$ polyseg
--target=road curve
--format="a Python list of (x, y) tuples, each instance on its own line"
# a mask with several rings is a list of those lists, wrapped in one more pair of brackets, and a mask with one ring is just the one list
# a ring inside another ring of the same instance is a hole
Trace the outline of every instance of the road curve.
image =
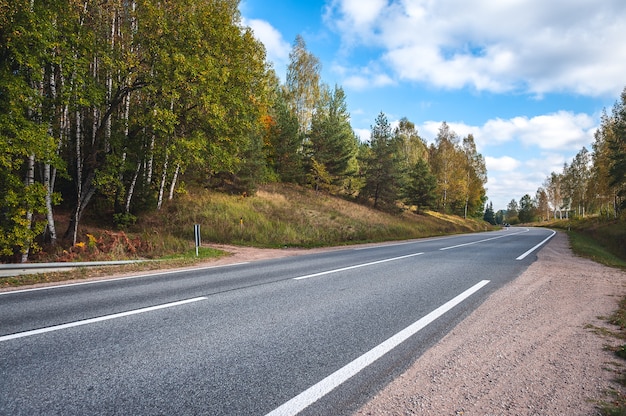
[(492, 293), (524, 271), (553, 232), (545, 229), (513, 228), (504, 231), (400, 242), (221, 267), (148, 274), (141, 277), (0, 293), (0, 414), (134, 414), (139, 415), (168, 414), (210, 415), (349, 414), (420, 356)]

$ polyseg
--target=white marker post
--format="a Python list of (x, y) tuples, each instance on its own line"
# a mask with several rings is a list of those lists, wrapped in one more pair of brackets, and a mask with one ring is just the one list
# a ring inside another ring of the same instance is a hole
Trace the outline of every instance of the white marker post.
[(200, 230), (200, 225), (198, 224), (194, 224), (194, 231), (195, 243), (196, 257), (200, 256), (199, 255), (199, 247), (201, 243)]

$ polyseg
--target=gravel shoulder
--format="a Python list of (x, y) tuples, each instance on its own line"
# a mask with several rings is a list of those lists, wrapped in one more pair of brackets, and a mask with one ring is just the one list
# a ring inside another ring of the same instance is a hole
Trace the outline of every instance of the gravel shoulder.
[(518, 278), (495, 293), (435, 346), (418, 359), (407, 371), (389, 385), (355, 414), (362, 415), (599, 415), (598, 400), (608, 400), (607, 390), (619, 390), (618, 384), (614, 382), (615, 370), (620, 365), (612, 353), (605, 350), (605, 345), (619, 345), (617, 340), (600, 335), (589, 326), (609, 327), (602, 319), (616, 310), (620, 299), (626, 292), (626, 273), (574, 256), (570, 249), (566, 235), (559, 233), (538, 253), (538, 259)]

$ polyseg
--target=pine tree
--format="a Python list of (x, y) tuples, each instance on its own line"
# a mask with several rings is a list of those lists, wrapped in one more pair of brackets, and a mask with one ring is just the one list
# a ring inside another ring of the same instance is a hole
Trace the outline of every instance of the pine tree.
[(285, 93), (278, 89), (276, 96), (275, 102), (272, 110), (271, 119), (268, 126), (267, 137), (268, 147), (267, 152), (268, 164), (281, 181), (300, 183), (303, 181), (303, 170), (301, 149), (302, 141), (300, 137), (297, 117), (289, 108), (285, 97)]
[(483, 219), (487, 222), (493, 225), (497, 224), (496, 223), (495, 214), (493, 208), (493, 204), (491, 201), (485, 208)]
[(533, 201), (529, 194), (526, 194), (520, 199), (518, 217), (520, 222), (525, 223), (531, 222), (535, 219), (536, 206)]
[(333, 92), (328, 91), (322, 95), (312, 119), (308, 143), (308, 157), (315, 160), (318, 164), (322, 165), (332, 184), (338, 185), (355, 172), (351, 172), (352, 162), (356, 156), (358, 141), (350, 125), (350, 118), (345, 100), (345, 94), (342, 88), (336, 86)]
[(626, 209), (626, 89), (625, 87), (621, 95), (621, 100), (616, 103), (613, 108), (611, 128), (612, 132), (611, 139), (609, 145), (611, 164), (609, 169), (610, 181), (610, 185), (616, 189), (619, 199), (619, 205), (620, 209)]
[(364, 166), (365, 182), (360, 194), (361, 197), (371, 199), (375, 208), (376, 207), (392, 208), (398, 198), (400, 177), (399, 164), (397, 159), (398, 151), (398, 144), (393, 138), (390, 125), (384, 113), (381, 112), (377, 118), (375, 124), (371, 130), (370, 150), (366, 158), (363, 162)]
[(412, 168), (407, 173), (407, 179), (402, 190), (403, 198), (406, 204), (417, 206), (417, 213), (425, 209), (430, 208), (436, 203), (436, 196), (435, 192), (437, 184), (435, 176), (431, 172), (428, 163), (423, 159), (419, 159)]

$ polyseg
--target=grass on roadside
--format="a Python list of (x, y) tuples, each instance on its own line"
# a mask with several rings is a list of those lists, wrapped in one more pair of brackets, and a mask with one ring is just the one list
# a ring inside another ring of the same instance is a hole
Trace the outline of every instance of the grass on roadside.
[(571, 230), (568, 233), (571, 246), (573, 251), (578, 255), (608, 266), (617, 268), (626, 269), (626, 261), (609, 251), (594, 238), (582, 232)]
[(229, 195), (204, 189), (198, 189), (164, 205), (161, 211), (141, 216), (136, 226), (144, 235), (143, 239), (149, 241), (155, 253), (166, 253), (180, 241), (193, 241), (193, 224), (201, 224), (202, 241), (218, 243), (271, 248), (290, 247), (308, 248), (326, 246), (399, 240), (484, 230), (489, 227), (483, 220), (465, 220), (455, 216), (430, 213), (416, 214), (412, 212), (388, 213), (335, 196), (296, 186), (271, 184), (262, 186), (254, 196)]

